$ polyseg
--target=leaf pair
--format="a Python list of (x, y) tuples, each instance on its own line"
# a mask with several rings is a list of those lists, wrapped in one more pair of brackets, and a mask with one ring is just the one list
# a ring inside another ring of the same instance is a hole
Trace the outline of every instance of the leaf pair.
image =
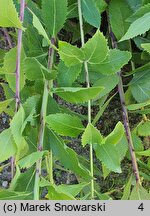
[(65, 42), (60, 41), (59, 44), (59, 51), (60, 57), (64, 62), (67, 67), (83, 64), (83, 62), (87, 62), (90, 70), (91, 71), (99, 72), (108, 75), (113, 74), (120, 70), (124, 65), (128, 63), (129, 59), (131, 58), (131, 54), (130, 53), (126, 51), (114, 50), (109, 50), (107, 45), (107, 41), (103, 35), (98, 29), (97, 31), (91, 39), (89, 39), (83, 47), (79, 49), (79, 48)]

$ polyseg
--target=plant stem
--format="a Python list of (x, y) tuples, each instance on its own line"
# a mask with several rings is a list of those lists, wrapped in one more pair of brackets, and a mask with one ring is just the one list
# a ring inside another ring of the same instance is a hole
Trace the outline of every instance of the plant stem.
[[(22, 29), (18, 29), (18, 43), (17, 50), (16, 67), (16, 97), (15, 95), (16, 101), (16, 107), (15, 111), (17, 112), (19, 108), (20, 104), (20, 72), (21, 56), (22, 40)], [(25, 2), (25, 0), (21, 0), (20, 5), (20, 21), (23, 22), (24, 18)], [(13, 157), (11, 157), (11, 177), (13, 180), (15, 169), (15, 158)]]
[[(93, 146), (94, 145), (90, 144), (90, 170), (92, 178), (91, 183), (91, 199), (94, 199), (94, 174), (93, 165), (94, 167), (93, 158)], [(81, 0), (78, 0), (78, 9), (79, 17), (80, 29), (81, 39), (82, 47), (84, 46), (85, 42), (84, 36), (83, 23), (82, 13), (81, 6)], [(88, 88), (90, 88), (89, 72), (88, 69), (88, 64), (85, 60), (84, 65), (86, 80), (87, 89)], [(91, 102), (89, 99), (88, 104), (88, 123), (91, 123)]]
[[(47, 109), (48, 98), (49, 90), (52, 87), (53, 83), (54, 82), (50, 81), (45, 80), (44, 87), (44, 91), (43, 95), (41, 111), (40, 116), (40, 125), (38, 137), (38, 141), (37, 145), (38, 151), (42, 151), (43, 149), (44, 132), (45, 130), (45, 120)], [(39, 200), (39, 183), (41, 172), (41, 164), (42, 160), (41, 159), (37, 161), (36, 166), (36, 172), (34, 188), (34, 200)], [(49, 49), (48, 65), (48, 69), (52, 69), (53, 62), (54, 50), (51, 46)], [(50, 42), (54, 45), (55, 41), (53, 37)], [(52, 152), (50, 152), (51, 157), (52, 159)], [(53, 176), (50, 178), (53, 179)], [(51, 174), (52, 176), (52, 171)]]
[[(118, 90), (120, 98), (121, 106), (122, 106), (123, 118), (124, 126), (126, 134), (128, 144), (131, 157), (133, 172), (135, 176), (137, 185), (140, 185), (141, 183), (139, 173), (137, 162), (137, 161), (134, 148), (133, 143), (131, 132), (129, 124), (128, 112), (125, 103), (125, 96), (123, 87), (123, 83), (122, 78), (121, 71), (120, 71), (117, 73), (119, 78)], [(109, 26), (109, 31), (112, 43), (112, 45), (113, 49), (118, 48), (116, 40), (114, 35), (111, 29), (110, 24)], [(109, 23), (109, 19), (108, 17), (108, 21)]]
[(8, 43), (10, 49), (14, 48), (13, 47), (11, 39), (6, 28), (3, 28), (4, 35)]
[[(17, 54), (16, 69), (16, 112), (18, 111), (20, 103), (20, 70), (21, 56), (22, 40), (22, 29), (18, 29), (18, 41)], [(24, 18), (25, 1), (26, 0), (21, 0), (20, 5), (20, 21), (23, 22)]]

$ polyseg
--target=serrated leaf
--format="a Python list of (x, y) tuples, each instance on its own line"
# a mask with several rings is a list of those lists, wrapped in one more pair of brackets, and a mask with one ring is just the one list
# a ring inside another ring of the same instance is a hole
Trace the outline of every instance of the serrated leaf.
[(28, 150), (28, 146), (26, 142), (26, 141), (22, 135), (21, 130), (23, 123), (25, 119), (25, 115), (24, 110), (22, 106), (20, 106), (20, 108), (13, 118), (10, 124), (11, 131), (17, 147), (17, 154), (16, 158), (19, 159), (24, 156), (27, 152)]
[(95, 98), (103, 91), (103, 87), (99, 87), (83, 88), (77, 88), (66, 87), (62, 88), (57, 88), (53, 90), (53, 92), (65, 100), (71, 103), (83, 103), (87, 101)]
[[(144, 6), (144, 1), (146, 0), (126, 0), (128, 4), (132, 10), (133, 11), (137, 11), (143, 4)], [(145, 3), (146, 3), (146, 2), (145, 1)]]
[(124, 132), (124, 127), (122, 123), (120, 122), (118, 122), (115, 127), (113, 131), (106, 137), (102, 140), (102, 144), (111, 144), (115, 145), (121, 140), (123, 136), (125, 131)]
[(54, 186), (49, 186), (48, 194), (46, 196), (47, 199), (50, 200), (75, 200), (75, 198), (66, 191), (62, 191), (58, 189), (58, 186), (52, 185)]
[[(4, 64), (5, 74), (6, 79), (9, 84), (9, 86), (13, 91), (14, 93), (16, 90), (16, 60), (17, 53), (17, 49), (16, 47), (10, 50), (10, 51), (6, 53), (4, 60)], [(23, 69), (23, 62), (25, 58), (25, 54), (23, 49), (22, 47), (21, 56), (21, 62), (20, 79), (20, 90), (24, 87), (25, 83), (25, 77)]]
[(50, 128), (57, 132), (59, 134), (64, 136), (68, 136), (75, 137), (79, 135), (80, 133), (84, 131), (84, 127), (81, 122), (79, 118), (77, 117), (66, 114), (52, 114), (46, 117), (46, 122)]
[[(107, 94), (112, 90), (113, 90), (118, 83), (119, 81), (118, 75), (116, 74), (108, 76), (103, 76), (93, 84), (93, 87), (99, 86), (103, 86), (104, 88), (104, 89), (100, 94), (99, 96), (101, 97), (106, 95)], [(109, 82), (109, 86), (108, 84)]]
[(72, 196), (75, 197), (79, 194), (84, 187), (87, 186), (87, 183), (78, 183), (80, 184), (68, 185), (62, 185), (64, 184), (60, 185), (57, 186), (58, 190), (58, 191), (65, 192), (66, 192)]
[(60, 87), (68, 87), (72, 86), (73, 82), (77, 79), (78, 76), (81, 72), (82, 66), (81, 64), (72, 66), (71, 67), (67, 67), (64, 63), (65, 62), (61, 61), (58, 66), (58, 74), (57, 79), (59, 88)]
[(129, 17), (128, 17), (126, 21), (131, 22), (133, 22), (137, 19), (143, 16), (150, 11), (150, 3), (149, 3), (145, 5), (144, 5), (137, 10), (134, 12), (136, 13), (134, 13)]
[(115, 35), (118, 41), (119, 40), (120, 40), (126, 32), (130, 25), (130, 23), (126, 22), (126, 19), (133, 13), (129, 5), (126, 1), (127, 0), (112, 0), (114, 1), (110, 1), (109, 8), (109, 14), (110, 22), (112, 30), (112, 31)]
[(93, 125), (89, 123), (84, 132), (82, 136), (82, 144), (83, 148), (86, 144), (101, 144), (102, 139), (102, 135), (100, 133), (97, 129), (97, 128), (93, 126)]
[(38, 152), (33, 152), (32, 154), (28, 155), (17, 162), (18, 166), (21, 168), (28, 168), (35, 164), (38, 160), (42, 158), (45, 152), (46, 151), (40, 151), (42, 152), (36, 151)]
[(150, 149), (147, 150), (139, 152), (136, 152), (136, 154), (143, 156), (150, 156)]
[(97, 72), (101, 73), (105, 75), (109, 75), (117, 73), (122, 67), (128, 63), (131, 58), (131, 53), (127, 51), (123, 51), (115, 49), (109, 51), (107, 56), (105, 60), (99, 64), (91, 65), (90, 66), (91, 70)]
[[(98, 30), (97, 31), (91, 39), (89, 39), (83, 47), (82, 49), (84, 53), (85, 57), (85, 59), (89, 64), (93, 65), (98, 64), (104, 61), (105, 60), (108, 53), (108, 50), (107, 41), (102, 33)], [(91, 48), (92, 46), (92, 50)]]
[(10, 127), (9, 129), (5, 129), (4, 131), (0, 133), (0, 150), (1, 148), (0, 155), (0, 162), (3, 162), (13, 156), (15, 156), (17, 149), (16, 145), (11, 132)]
[(141, 185), (136, 186), (138, 185), (135, 185), (132, 191), (130, 196), (130, 200), (150, 200), (150, 194), (146, 191), (145, 187), (144, 189)]
[(125, 157), (127, 153), (128, 149), (128, 144), (127, 139), (125, 135), (124, 133), (124, 135), (120, 141), (115, 145), (115, 147), (119, 155), (120, 159), (121, 162)]
[(9, 189), (12, 191), (23, 192), (33, 192), (34, 185), (35, 179), (35, 168), (34, 166), (28, 169), (22, 173), (21, 173), (19, 168), (17, 164), (16, 169), (17, 167), (16, 172), (16, 173), (12, 181), (11, 182)]
[(80, 164), (77, 154), (72, 149), (65, 145), (64, 141), (52, 131), (50, 130), (48, 130), (49, 136), (48, 144), (50, 149), (52, 149), (54, 155), (55, 155), (65, 168), (70, 170), (83, 179), (84, 179), (87, 181), (89, 181), (91, 178), (89, 173), (84, 166)]
[(41, 22), (37, 16), (33, 13), (34, 12), (29, 9), (30, 13), (31, 12), (33, 16), (33, 25), (37, 30), (40, 35), (42, 35), (49, 45), (50, 45), (50, 40), (42, 24), (41, 23)]
[(9, 105), (14, 99), (7, 99), (9, 100), (1, 101), (0, 104), (0, 113), (4, 112), (5, 110), (5, 108), (6, 110)]
[(84, 18), (86, 22), (87, 22), (91, 25), (97, 28), (101, 27), (100, 26), (101, 19), (100, 14), (100, 13), (97, 6), (93, 0), (82, 0), (81, 3), (81, 7), (83, 15)]
[(125, 35), (121, 38), (120, 42), (126, 40), (133, 38), (139, 35), (143, 34), (150, 29), (150, 12), (147, 13), (143, 16), (140, 18), (139, 18), (131, 24), (128, 30)]
[(64, 24), (67, 16), (67, 0), (42, 0), (42, 14), (44, 23), (47, 29), (49, 34), (53, 37), (56, 37), (57, 33), (60, 31)]
[(137, 101), (141, 103), (149, 100), (150, 98), (150, 94), (149, 81), (150, 77), (149, 68), (149, 63), (139, 68), (134, 71), (134, 76), (130, 83), (129, 84), (131, 87), (131, 91), (133, 95), (133, 96), (136, 100)]
[(26, 55), (29, 57), (35, 57), (43, 54), (44, 50), (43, 52), (43, 48), (41, 42), (41, 41), (43, 38), (40, 34), (39, 36), (37, 29), (32, 25), (28, 25), (27, 29), (26, 30), (23, 35), (23, 42), (24, 48), (26, 51)]
[(139, 136), (150, 136), (150, 121), (149, 120), (145, 122), (144, 122), (137, 127), (137, 131)]
[(115, 146), (110, 144), (104, 144), (102, 145), (94, 145), (94, 149), (96, 154), (96, 157), (111, 171), (113, 171), (117, 173), (121, 173), (120, 160), (119, 155), (116, 149), (115, 150)]
[(23, 63), (24, 63), (24, 71), (26, 75), (26, 78), (29, 80), (33, 81), (40, 79), (44, 79), (44, 78), (48, 80), (55, 79), (56, 77), (56, 72), (52, 71), (50, 71), (46, 68), (35, 58), (26, 58)]
[(146, 44), (141, 44), (141, 47), (145, 49), (143, 50), (146, 50), (149, 54), (150, 52), (150, 43), (144, 43)]
[(22, 25), (19, 19), (15, 6), (13, 2), (13, 0), (0, 0), (0, 26), (3, 27), (13, 27), (20, 28), (21, 30), (22, 26)]
[(120, 199), (123, 200), (128, 200), (130, 195), (131, 186), (132, 182), (132, 174), (131, 176), (127, 182), (124, 189), (122, 198)]
[(33, 199), (33, 193), (19, 192), (9, 191), (11, 190), (5, 189), (0, 189), (0, 200), (29, 200)]
[(23, 107), (23, 108), (25, 112), (25, 116), (28, 117), (30, 114), (32, 110), (33, 109), (37, 110), (38, 109), (38, 105), (40, 101), (40, 95), (35, 95), (31, 97), (28, 97), (26, 101), (24, 102)]
[(67, 42), (59, 41), (59, 51), (60, 57), (68, 67), (79, 64), (83, 63), (84, 59), (84, 54), (80, 48), (79, 50), (79, 48), (68, 43)]
[(142, 141), (139, 137), (138, 135), (133, 132), (130, 134), (132, 135), (134, 150), (137, 151), (143, 151), (144, 149), (144, 147)]

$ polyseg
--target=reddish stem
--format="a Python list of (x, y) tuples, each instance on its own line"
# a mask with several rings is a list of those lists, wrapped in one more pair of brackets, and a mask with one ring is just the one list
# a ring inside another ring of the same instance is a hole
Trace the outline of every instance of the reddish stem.
[[(119, 78), (118, 91), (119, 92), (120, 100), (122, 108), (123, 118), (124, 126), (126, 134), (128, 144), (131, 157), (132, 164), (133, 170), (134, 176), (135, 174), (136, 182), (137, 184), (141, 184), (140, 179), (139, 172), (138, 168), (137, 161), (134, 148), (133, 143), (131, 132), (129, 124), (128, 112), (125, 103), (125, 97), (124, 93), (123, 84), (121, 73), (121, 71), (120, 71), (117, 73)], [(117, 42), (113, 33), (109, 24), (109, 31), (112, 43), (112, 48), (114, 49), (118, 49)], [(108, 20), (109, 22), (109, 19)]]
[[(18, 29), (18, 44), (17, 51), (16, 68), (16, 112), (18, 111), (20, 104), (20, 70), (21, 56), (22, 40), (22, 29)], [(21, 0), (20, 5), (20, 21), (23, 22), (24, 18), (25, 2), (25, 0)], [(13, 180), (15, 169), (15, 157), (12, 157), (11, 160), (11, 176)]]
[[(18, 29), (18, 42), (17, 53), (16, 68), (16, 112), (18, 111), (20, 103), (20, 70), (21, 56), (22, 40), (22, 29)], [(20, 7), (20, 21), (23, 22), (24, 18), (25, 1), (26, 0), (21, 0)]]

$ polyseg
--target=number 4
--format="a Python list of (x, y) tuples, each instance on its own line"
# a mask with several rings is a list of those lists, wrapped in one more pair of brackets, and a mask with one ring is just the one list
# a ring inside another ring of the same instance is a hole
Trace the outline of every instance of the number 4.
[(144, 209), (143, 203), (141, 203), (138, 208), (139, 210), (143, 211)]

